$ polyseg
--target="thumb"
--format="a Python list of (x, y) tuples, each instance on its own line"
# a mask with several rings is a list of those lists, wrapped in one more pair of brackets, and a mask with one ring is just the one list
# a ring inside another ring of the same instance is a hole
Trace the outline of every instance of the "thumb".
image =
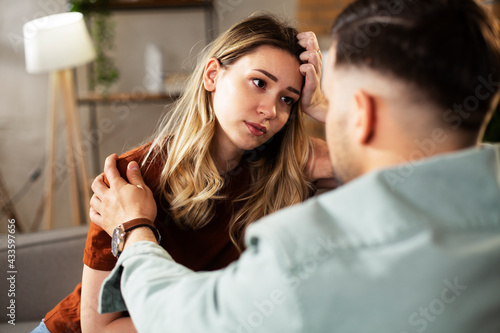
[(315, 67), (311, 65), (312, 66), (308, 66), (306, 72), (306, 81), (315, 89), (319, 81), (318, 74), (316, 71)]
[(135, 185), (145, 185), (139, 166), (137, 162), (133, 161), (128, 164), (126, 174), (127, 172), (127, 178), (130, 184)]

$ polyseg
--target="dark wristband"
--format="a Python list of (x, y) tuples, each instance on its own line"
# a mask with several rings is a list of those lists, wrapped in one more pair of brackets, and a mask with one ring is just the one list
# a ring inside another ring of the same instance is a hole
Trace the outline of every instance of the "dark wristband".
[(161, 240), (161, 236), (157, 228), (155, 227), (153, 222), (148, 219), (144, 218), (138, 218), (126, 222), (122, 224), (125, 233), (126, 232), (131, 231), (134, 229), (141, 227), (148, 227), (153, 233), (158, 243), (159, 244)]

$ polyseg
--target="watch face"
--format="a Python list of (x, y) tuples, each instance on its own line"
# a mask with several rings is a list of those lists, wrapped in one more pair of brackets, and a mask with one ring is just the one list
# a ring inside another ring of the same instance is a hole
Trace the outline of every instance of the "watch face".
[(112, 241), (111, 248), (112, 253), (116, 258), (122, 251), (122, 246), (124, 239), (124, 233), (123, 228), (121, 225), (114, 229), (112, 237)]

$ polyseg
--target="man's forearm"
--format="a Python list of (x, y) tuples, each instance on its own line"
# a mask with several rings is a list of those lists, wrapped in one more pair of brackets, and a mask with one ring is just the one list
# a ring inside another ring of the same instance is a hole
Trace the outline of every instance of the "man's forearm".
[[(283, 283), (284, 272), (274, 252), (270, 247), (258, 241), (258, 246), (246, 251), (242, 258), (225, 269), (218, 271), (196, 273), (185, 267), (174, 262), (164, 249), (150, 242), (139, 242), (139, 232), (120, 257), (116, 267), (103, 285), (101, 293), (101, 312), (111, 312), (128, 310), (139, 332), (158, 332), (166, 329), (170, 332), (200, 332), (207, 331), (214, 332), (237, 331), (243, 320), (255, 310), (255, 304), (278, 293), (282, 304), (276, 307), (271, 320), (264, 322), (261, 330), (272, 332), (288, 329), (286, 317), (299, 315), (295, 307), (289, 308), (285, 300), (294, 299), (292, 287)], [(148, 235), (152, 241), (154, 236)]]

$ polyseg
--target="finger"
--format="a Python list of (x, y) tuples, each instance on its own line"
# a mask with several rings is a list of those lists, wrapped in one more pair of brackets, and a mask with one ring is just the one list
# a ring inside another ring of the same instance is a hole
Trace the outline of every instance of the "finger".
[(123, 185), (127, 183), (121, 176), (117, 168), (116, 164), (118, 157), (116, 154), (111, 154), (113, 155), (108, 156), (105, 161), (104, 172), (110, 184), (110, 186), (116, 186)]
[(316, 39), (316, 36), (314, 32), (310, 31), (305, 31), (307, 32), (301, 32), (297, 34), (297, 39), (300, 41), (308, 40), (312, 39)]
[(100, 214), (99, 214), (91, 207), (90, 206), (89, 215), (91, 221), (99, 226), (101, 226), (102, 222), (102, 218)]
[(305, 31), (307, 32), (301, 32), (297, 34), (297, 38), (300, 40), (300, 39), (304, 39), (310, 37), (315, 36), (314, 32), (310, 31)]
[(322, 55), (320, 52), (314, 51), (306, 51), (300, 54), (300, 59), (304, 62), (311, 64), (314, 66), (317, 74), (321, 74), (322, 62)]
[(305, 82), (304, 86), (302, 90), (301, 102), (306, 113), (312, 116), (309, 112), (310, 110), (309, 108), (313, 102), (313, 98), (319, 86), (319, 79), (312, 65), (308, 64), (303, 64), (300, 68), (301, 73), (305, 76)]
[(96, 195), (99, 197), (100, 197), (104, 196), (105, 192), (109, 190), (109, 187), (105, 184), (104, 179), (104, 174), (101, 174), (96, 177), (91, 186), (91, 188), (95, 195)]
[(90, 207), (96, 212), (100, 214), (102, 205), (102, 201), (95, 195), (93, 195), (90, 201)]
[(312, 32), (305, 32), (297, 35), (299, 45), (300, 45), (307, 50), (311, 50), (318, 51), (320, 50), (318, 41), (316, 35)]
[(306, 80), (306, 85), (308, 85), (313, 84), (315, 88), (315, 85), (319, 84), (319, 76), (317, 72), (315, 67), (311, 64), (307, 63), (308, 64), (302, 64), (299, 68), (300, 72), (305, 76)]
[(306, 47), (307, 50), (311, 50), (320, 51), (320, 49), (318, 41), (315, 35), (314, 38), (308, 40), (308, 43)]
[(136, 161), (133, 161), (128, 164), (127, 169), (127, 178), (130, 183), (130, 184), (138, 186), (142, 188), (147, 187), (144, 181), (138, 164)]

